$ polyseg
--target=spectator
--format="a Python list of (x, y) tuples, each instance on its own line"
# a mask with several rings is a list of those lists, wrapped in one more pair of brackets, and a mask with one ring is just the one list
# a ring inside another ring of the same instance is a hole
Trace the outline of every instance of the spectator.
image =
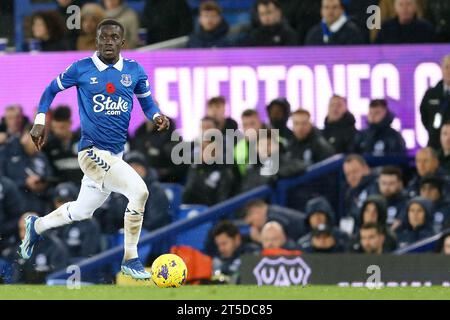
[(383, 99), (375, 99), (370, 102), (368, 117), (367, 115), (368, 128), (362, 131), (355, 136), (354, 149), (355, 153), (360, 153), (371, 154), (375, 156), (398, 155), (406, 155), (406, 147), (405, 142), (401, 134), (391, 127), (391, 125), (394, 119), (394, 114), (389, 111), (387, 101)]
[(97, 4), (93, 3), (88, 3), (82, 7), (81, 12), (81, 34), (77, 37), (76, 44), (76, 49), (80, 51), (96, 51), (97, 25), (106, 17), (105, 12), (101, 6)]
[(364, 38), (361, 31), (355, 23), (349, 20), (345, 14), (342, 0), (322, 0), (321, 5), (321, 13), (322, 21), (318, 24), (314, 26), (308, 31), (305, 42), (305, 45), (345, 45), (360, 44), (364, 43)]
[(194, 204), (202, 204), (210, 206), (216, 204), (229, 198), (235, 190), (235, 172), (233, 167), (222, 164), (217, 160), (222, 158), (222, 150), (217, 142), (202, 141), (201, 145), (200, 156), (201, 163), (197, 164), (194, 162), (190, 167), (188, 171), (186, 182), (183, 193), (183, 203)]
[(134, 138), (131, 139), (131, 150), (140, 152), (144, 154), (150, 167), (157, 172), (158, 180), (162, 182), (176, 182), (180, 183), (184, 180), (188, 166), (182, 164), (178, 165), (174, 164), (171, 158), (172, 149), (177, 145), (178, 141), (172, 141), (171, 138), (174, 134), (175, 130), (175, 124), (173, 120), (169, 118), (170, 124), (169, 130), (158, 131), (153, 121), (147, 120), (136, 130)]
[(304, 221), (305, 217), (304, 214), (295, 210), (274, 205), (269, 205), (262, 200), (251, 200), (245, 206), (245, 222), (250, 225), (250, 236), (251, 240), (257, 243), (261, 243), (261, 230), (266, 223), (270, 221), (276, 221), (280, 223), (285, 231), (288, 238), (296, 242), (301, 236), (305, 234), (304, 225)]
[(279, 135), (280, 141), (284, 147), (293, 137), (293, 132), (287, 127), (287, 123), (289, 119), (291, 111), (290, 110), (290, 103), (284, 98), (278, 98), (271, 101), (267, 108), (267, 112), (270, 122), (271, 128), (279, 130)]
[(298, 34), (298, 44), (303, 45), (305, 41), (306, 35), (309, 29), (311, 29), (315, 24), (319, 23), (321, 19), (320, 12), (320, 8), (321, 4), (320, 1), (314, 0), (279, 0), (282, 7), (282, 11), (286, 18), (289, 23)]
[(311, 245), (303, 247), (306, 253), (335, 253), (344, 252), (345, 248), (340, 245), (336, 240), (333, 234), (330, 226), (326, 224), (319, 224), (318, 227), (312, 230)]
[(352, 242), (351, 250), (355, 252), (365, 252), (361, 245), (361, 230), (364, 225), (371, 224), (376, 224), (381, 230), (384, 237), (383, 242), (383, 252), (390, 252), (396, 249), (397, 244), (395, 235), (387, 226), (387, 205), (385, 200), (382, 196), (378, 195), (372, 195), (367, 198), (362, 207), (360, 213), (359, 221), (359, 225), (355, 232), (356, 235)]
[(59, 182), (71, 182), (79, 186), (83, 177), (83, 173), (79, 167), (78, 160), (78, 152), (77, 148), (80, 137), (80, 133), (78, 129), (74, 133), (71, 129), (72, 123), (70, 107), (62, 105), (54, 109), (50, 125), (51, 132), (47, 142), (43, 149), (43, 151), (49, 160), (55, 175)]
[(357, 132), (355, 125), (355, 119), (352, 113), (349, 112), (347, 106), (347, 101), (345, 98), (338, 95), (333, 95), (330, 99), (328, 107), (328, 114), (325, 120), (324, 127), (322, 131), (323, 135), (334, 148), (337, 153), (348, 153), (352, 148), (353, 138)]
[(398, 242), (400, 248), (404, 247), (413, 243), (431, 236), (434, 234), (432, 226), (432, 202), (421, 197), (415, 197), (409, 201), (407, 205), (405, 218), (401, 226), (396, 230)]
[[(56, 230), (60, 239), (62, 239), (69, 251), (71, 263), (76, 263), (80, 260), (94, 255), (100, 252), (100, 227), (98, 223), (94, 218), (81, 221), (76, 221), (60, 229)], [(76, 200), (79, 189), (75, 184), (68, 182), (57, 184), (53, 194), (53, 203), (54, 209), (58, 208), (65, 203)]]
[(446, 122), (445, 122), (441, 128), (440, 137), (440, 148), (438, 152), (439, 161), (440, 167), (444, 170), (445, 174), (450, 175), (450, 120)]
[(24, 203), (17, 187), (9, 178), (2, 176), (0, 178), (0, 252), (7, 247), (19, 242), (17, 231), (17, 224), (21, 215), (24, 213)]
[(363, 225), (360, 230), (360, 252), (367, 254), (372, 254), (379, 255), (387, 252), (384, 243), (386, 238), (384, 232), (384, 228), (376, 223), (368, 223)]
[[(17, 259), (17, 250), (19, 250), (18, 245), (11, 249), (8, 259), (12, 264), (13, 270), (12, 279), (13, 283), (44, 284), (48, 274), (66, 267), (69, 263), (69, 253), (66, 246), (64, 244), (58, 237), (55, 231), (51, 230), (43, 234), (45, 241), (41, 241), (34, 247), (32, 256), (27, 260), (21, 259)], [(21, 239), (23, 239), (25, 235), (25, 218), (30, 215), (34, 215), (37, 216), (37, 214), (32, 212), (27, 212), (21, 216), (18, 225), (18, 233)]]
[(344, 233), (334, 226), (335, 220), (335, 215), (334, 211), (328, 201), (325, 197), (319, 196), (308, 201), (306, 205), (306, 209), (305, 230), (309, 232), (299, 239), (298, 243), (301, 249), (303, 250), (311, 245), (312, 230), (317, 229), (319, 225), (324, 224), (330, 226), (334, 239), (339, 243), (341, 247), (345, 247), (348, 240), (348, 236)]
[(239, 269), (241, 264), (240, 255), (247, 253), (255, 252), (257, 248), (248, 244), (243, 244), (240, 232), (237, 226), (230, 221), (225, 220), (217, 224), (214, 228), (212, 233), (213, 235), (214, 241), (217, 247), (219, 255), (213, 259), (213, 271), (214, 275), (225, 275), (231, 277), (231, 283), (239, 283)]
[[(341, 220), (341, 229), (351, 235), (363, 204), (369, 195), (375, 193), (376, 189), (376, 178), (374, 174), (372, 174), (370, 169), (363, 157), (355, 154), (351, 154), (346, 157), (343, 165), (343, 169), (346, 181), (346, 188), (344, 200), (344, 212), (343, 217), (351, 219), (347, 220)], [(346, 226), (342, 226), (343, 222)]]
[(264, 252), (265, 249), (267, 251), (279, 249), (292, 250), (296, 250), (296, 245), (292, 240), (288, 239), (283, 227), (279, 222), (275, 221), (271, 221), (266, 223), (263, 227), (261, 231), (261, 244)]
[(393, 166), (386, 166), (382, 168), (378, 181), (378, 189), (379, 193), (383, 196), (386, 201), (387, 207), (387, 218), (385, 222), (390, 228), (391, 225), (395, 229), (399, 222), (401, 213), (405, 210), (406, 202), (407, 204), (408, 199), (404, 191), (402, 170), (400, 168)]
[(417, 18), (417, 13), (416, 0), (395, 0), (395, 9), (396, 17), (388, 20), (383, 23), (380, 30), (377, 35), (375, 43), (380, 44), (400, 44), (425, 43), (434, 42), (436, 37), (434, 27), (429, 22)]
[(420, 196), (432, 202), (433, 206), (432, 215), (433, 224), (433, 228), (436, 233), (441, 231), (450, 219), (450, 204), (443, 195), (443, 190), (444, 180), (440, 176), (434, 175), (426, 175), (421, 179)]
[(246, 173), (246, 169), (249, 162), (249, 156), (252, 154), (256, 154), (256, 143), (259, 130), (265, 127), (261, 120), (259, 115), (257, 111), (252, 109), (248, 109), (243, 112), (241, 117), (244, 135), (244, 139), (241, 139), (236, 145), (234, 149), (234, 156), (235, 162), (239, 170), (241, 177), (244, 177)]
[(291, 141), (287, 149), (287, 153), (291, 159), (300, 159), (308, 166), (326, 159), (334, 155), (335, 151), (333, 147), (326, 141), (319, 129), (313, 126), (310, 119), (310, 113), (306, 110), (300, 109), (292, 113), (293, 131), (294, 137)]
[(49, 212), (49, 201), (48, 192), (49, 183), (53, 181), (51, 166), (45, 155), (37, 150), (27, 130), (26, 129), (20, 138), (15, 138), (8, 143), (2, 151), (0, 158), (0, 171), (5, 176), (13, 180), (18, 187), (23, 200), (25, 211), (31, 211), (41, 213)]
[(66, 28), (63, 19), (57, 11), (40, 11), (33, 14), (31, 27), (32, 29), (32, 37), (40, 42), (40, 51), (66, 51), (71, 49), (70, 43), (66, 40), (65, 35)]
[(5, 108), (5, 113), (1, 120), (0, 127), (0, 144), (5, 143), (9, 138), (14, 137), (19, 137), (23, 134), (24, 129), (29, 123), (29, 119), (23, 113), (23, 108), (19, 105), (10, 105)]
[(147, 44), (151, 44), (160, 42), (187, 35), (193, 31), (193, 23), (192, 12), (186, 0), (152, 0), (150, 1), (146, 1), (142, 18), (142, 26), (147, 29)]
[(265, 134), (261, 134), (258, 139), (257, 148), (258, 159), (257, 163), (248, 165), (246, 175), (242, 178), (241, 185), (241, 192), (247, 191), (261, 185), (274, 183), (280, 178), (287, 178), (305, 171), (306, 167), (304, 162), (298, 159), (291, 159), (281, 152), (282, 147), (278, 141), (278, 136), (270, 130)]
[(441, 237), (436, 247), (437, 250), (436, 251), (442, 254), (446, 255), (450, 255), (450, 234), (449, 232), (445, 232)]
[(436, 30), (436, 40), (439, 42), (450, 42), (450, 2), (446, 0), (434, 0), (430, 1), (426, 1), (425, 12), (425, 18), (429, 21), (435, 26)]
[(236, 121), (230, 117), (226, 117), (225, 112), (226, 114), (226, 101), (223, 96), (211, 97), (207, 102), (206, 116), (210, 117), (216, 120), (218, 124), (218, 129), (225, 135), (227, 129), (238, 130), (238, 125)]
[(293, 46), (297, 45), (298, 37), (297, 33), (293, 30), (283, 18), (283, 14), (281, 6), (278, 0), (257, 0), (256, 5), (258, 17), (258, 23), (249, 30), (244, 44), (245, 46), (256, 47), (287, 46)]
[(420, 191), (420, 184), (422, 177), (428, 174), (434, 174), (443, 175), (445, 174), (443, 170), (439, 168), (440, 163), (436, 152), (432, 147), (428, 147), (419, 150), (416, 154), (415, 159), (417, 174), (412, 178), (408, 184), (407, 189), (408, 197), (412, 198), (419, 195)]
[(125, 0), (102, 0), (103, 4), (105, 8), (106, 17), (117, 20), (124, 26), (125, 32), (125, 48), (133, 49), (137, 47), (139, 42), (138, 32), (139, 26), (139, 18), (136, 12), (132, 9), (128, 7)]
[(429, 137), (428, 146), (432, 147), (437, 150), (440, 146), (440, 130), (443, 124), (450, 120), (450, 110), (449, 106), (450, 100), (450, 54), (443, 58), (441, 65), (443, 79), (438, 82), (436, 86), (427, 90), (421, 103), (420, 107), (421, 119), (424, 126), (428, 132)]
[[(349, 19), (356, 23), (356, 24), (363, 34), (365, 43), (370, 43), (371, 33), (373, 28), (367, 28), (367, 22), (371, 21), (371, 17), (373, 17), (373, 11), (367, 9), (374, 5), (380, 6), (380, 0), (347, 0), (343, 1), (346, 13)], [(383, 19), (383, 12), (381, 12), (382, 19)], [(380, 20), (383, 22), (384, 20)]]
[(199, 11), (199, 26), (189, 37), (186, 47), (191, 48), (203, 48), (222, 47), (226, 47), (230, 45), (229, 39), (228, 38), (229, 26), (222, 15), (222, 7), (214, 1), (205, 1), (200, 4)]

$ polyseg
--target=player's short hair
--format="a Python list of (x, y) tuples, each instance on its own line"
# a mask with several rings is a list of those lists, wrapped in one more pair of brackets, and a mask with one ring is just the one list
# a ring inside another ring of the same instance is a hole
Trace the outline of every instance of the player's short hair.
[(268, 6), (268, 5), (272, 4), (279, 9), (282, 9), (280, 2), (277, 0), (257, 0), (256, 5), (257, 8), (260, 5)]
[(401, 168), (400, 168), (396, 166), (388, 165), (389, 166), (384, 166), (381, 171), (380, 176), (383, 175), (393, 175), (397, 177), (397, 179), (401, 181), (403, 178), (403, 174)]
[(259, 117), (259, 113), (256, 110), (252, 109), (248, 109), (244, 111), (243, 112), (241, 116), (242, 118), (247, 117), (255, 116)]
[(356, 161), (363, 166), (368, 166), (367, 162), (366, 161), (361, 155), (357, 154), (350, 154), (346, 156), (344, 160), (344, 163), (349, 163), (355, 161)]
[(225, 233), (228, 237), (233, 238), (237, 237), (235, 236), (240, 236), (240, 232), (238, 227), (233, 223), (231, 221), (226, 220), (219, 222), (214, 228), (212, 232), (213, 239), (220, 235)]
[(301, 109), (301, 108), (293, 112), (291, 116), (300, 115), (304, 115), (308, 117), (309, 120), (311, 117), (311, 115), (309, 111), (305, 109)]
[(384, 109), (388, 109), (388, 104), (386, 100), (384, 99), (374, 99), (370, 101), (369, 108), (379, 107), (383, 107)]
[(361, 230), (366, 230), (375, 229), (376, 232), (380, 235), (385, 235), (385, 230), (383, 226), (378, 223), (374, 222), (369, 222), (364, 224), (363, 224), (360, 229)]
[(218, 97), (213, 97), (211, 98), (207, 101), (207, 105), (208, 107), (214, 105), (220, 104), (224, 104), (226, 103), (226, 99), (222, 96), (216, 96)]
[(53, 121), (60, 122), (70, 121), (71, 119), (71, 111), (70, 107), (64, 105), (60, 105), (54, 109), (52, 116)]
[(215, 1), (209, 0), (202, 2), (199, 8), (199, 12), (206, 11), (214, 11), (220, 15), (222, 14), (222, 9), (219, 4)]
[(450, 120), (445, 120), (447, 121), (444, 121), (441, 127), (442, 130), (442, 127), (450, 125)]
[(123, 25), (118, 21), (113, 19), (104, 19), (98, 24), (97, 28), (97, 32), (104, 26), (118, 26), (121, 30), (124, 35), (125, 33), (125, 29)]

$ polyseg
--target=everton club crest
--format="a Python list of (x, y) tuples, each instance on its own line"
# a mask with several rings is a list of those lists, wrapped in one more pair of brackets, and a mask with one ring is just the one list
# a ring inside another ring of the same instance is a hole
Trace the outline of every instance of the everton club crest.
[(122, 74), (122, 77), (120, 82), (126, 87), (129, 87), (132, 83), (131, 75), (129, 74)]

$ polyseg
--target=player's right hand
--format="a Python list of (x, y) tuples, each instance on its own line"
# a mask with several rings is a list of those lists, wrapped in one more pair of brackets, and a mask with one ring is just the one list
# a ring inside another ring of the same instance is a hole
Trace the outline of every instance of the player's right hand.
[(37, 149), (40, 151), (42, 147), (45, 143), (45, 126), (43, 125), (38, 124), (34, 124), (30, 132), (30, 135)]

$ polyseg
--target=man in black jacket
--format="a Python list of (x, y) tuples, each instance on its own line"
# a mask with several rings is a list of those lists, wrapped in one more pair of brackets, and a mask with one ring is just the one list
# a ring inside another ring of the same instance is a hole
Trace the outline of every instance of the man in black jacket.
[(201, 3), (199, 10), (199, 26), (197, 30), (190, 34), (188, 42), (186, 45), (187, 48), (202, 48), (225, 47), (230, 45), (228, 37), (229, 25), (223, 18), (222, 13), (222, 8), (214, 1), (206, 1)]
[(287, 155), (292, 159), (300, 159), (308, 166), (326, 159), (335, 154), (335, 150), (322, 135), (319, 129), (314, 127), (310, 120), (310, 113), (306, 110), (300, 109), (292, 113), (293, 131), (294, 137), (290, 142), (287, 148)]
[(347, 106), (347, 102), (345, 98), (338, 95), (333, 95), (330, 100), (328, 108), (328, 114), (325, 120), (324, 128), (322, 131), (323, 135), (334, 148), (337, 153), (348, 153), (352, 148), (353, 138), (357, 132), (355, 125), (355, 119), (352, 113), (349, 112)]
[(258, 0), (256, 5), (258, 14), (258, 24), (249, 31), (245, 41), (244, 39), (244, 46), (258, 47), (259, 46), (294, 46), (298, 44), (298, 35), (287, 23), (283, 18), (282, 9), (280, 3), (276, 0)]
[(51, 132), (48, 141), (44, 147), (43, 150), (53, 168), (55, 176), (58, 180), (58, 182), (65, 182), (69, 181), (79, 186), (83, 175), (78, 163), (78, 142), (80, 138), (80, 132), (78, 131), (73, 132), (71, 129), (72, 123), (70, 107), (62, 105), (53, 110), (51, 122)]
[(450, 55), (448, 55), (443, 58), (441, 66), (443, 78), (436, 86), (427, 90), (420, 106), (421, 120), (429, 135), (429, 140), (428, 145), (438, 150), (440, 146), (439, 139), (439, 135), (442, 125), (450, 119)]
[(364, 37), (358, 26), (347, 18), (344, 11), (342, 0), (322, 0), (321, 11), (322, 21), (310, 29), (306, 37), (305, 45), (339, 45), (360, 44), (364, 44)]
[(368, 128), (358, 133), (355, 137), (354, 148), (354, 152), (362, 154), (371, 154), (375, 156), (398, 155), (406, 155), (406, 147), (405, 142), (401, 134), (391, 127), (391, 125), (394, 119), (394, 114), (389, 111), (387, 101), (383, 99), (375, 99), (370, 102), (368, 117), (367, 115)]
[(418, 19), (416, 15), (417, 11), (416, 2), (415, 0), (395, 0), (394, 7), (397, 16), (388, 20), (383, 23), (375, 41), (378, 44), (394, 44), (427, 43), (435, 42), (435, 33), (434, 26), (425, 20)]
[(426, 1), (425, 10), (425, 18), (433, 24), (436, 28), (436, 40), (440, 42), (450, 42), (450, 1), (446, 0), (433, 0), (431, 1)]
[(287, 144), (287, 142), (293, 138), (293, 132), (287, 127), (287, 123), (289, 119), (291, 111), (290, 104), (285, 98), (278, 98), (273, 100), (272, 100), (266, 108), (267, 112), (270, 122), (270, 126), (274, 129), (279, 129), (279, 135), (280, 141), (285, 147)]

